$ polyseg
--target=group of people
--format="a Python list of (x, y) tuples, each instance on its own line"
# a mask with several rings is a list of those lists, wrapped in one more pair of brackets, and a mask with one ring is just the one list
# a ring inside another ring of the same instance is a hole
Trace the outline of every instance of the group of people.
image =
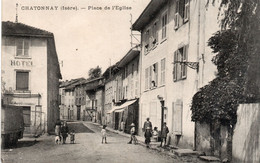
[(60, 141), (61, 142), (62, 139), (62, 144), (65, 144), (66, 142), (66, 138), (67, 140), (68, 135), (70, 135), (70, 143), (75, 143), (75, 132), (73, 129), (70, 133), (69, 130), (69, 129), (66, 121), (65, 121), (62, 123), (59, 119), (56, 123), (55, 128), (55, 137), (56, 135), (55, 141), (58, 145)]
[[(169, 132), (169, 130), (166, 124), (166, 122), (164, 122), (162, 130), (159, 136), (159, 132), (157, 128), (158, 127), (154, 127), (154, 130), (152, 130), (152, 123), (151, 123), (149, 118), (148, 117), (144, 123), (143, 128), (145, 140), (145, 143), (148, 149), (150, 147), (151, 137), (155, 138), (157, 141), (160, 137), (161, 142), (161, 146), (160, 144), (161, 148), (164, 141), (164, 146), (166, 145), (167, 135)], [(130, 126), (131, 126), (130, 132), (131, 136), (131, 138), (129, 142), (127, 143), (131, 144), (134, 139), (136, 133), (135, 128), (135, 126), (133, 122)]]

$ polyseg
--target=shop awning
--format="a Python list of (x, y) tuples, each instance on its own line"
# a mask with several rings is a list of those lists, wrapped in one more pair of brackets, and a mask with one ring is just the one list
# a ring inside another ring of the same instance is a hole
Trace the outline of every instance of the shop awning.
[(137, 101), (135, 100), (131, 100), (133, 101), (128, 101), (119, 106), (115, 106), (114, 108), (107, 112), (107, 114), (109, 114), (113, 112), (113, 111), (117, 112), (121, 112), (124, 111), (125, 107), (129, 106), (130, 105), (131, 105)]

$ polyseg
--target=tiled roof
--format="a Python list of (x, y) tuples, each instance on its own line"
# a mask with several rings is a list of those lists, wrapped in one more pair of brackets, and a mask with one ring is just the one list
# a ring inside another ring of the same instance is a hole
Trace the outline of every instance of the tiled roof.
[(41, 37), (53, 37), (53, 33), (37, 28), (27, 25), (26, 25), (22, 23), (16, 23), (8, 21), (7, 22), (3, 21), (2, 24), (2, 36), (24, 36)]

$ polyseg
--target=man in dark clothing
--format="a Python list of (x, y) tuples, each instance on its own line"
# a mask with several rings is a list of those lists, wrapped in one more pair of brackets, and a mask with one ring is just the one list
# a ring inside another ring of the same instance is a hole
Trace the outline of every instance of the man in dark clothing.
[(149, 118), (146, 119), (148, 120), (144, 122), (143, 131), (145, 131), (148, 126), (151, 130), (152, 128), (152, 124), (149, 120)]
[(67, 127), (67, 123), (65, 120), (61, 128), (61, 133), (63, 140), (63, 144), (65, 144), (67, 136), (68, 136), (69, 130), (68, 125)]
[(167, 135), (169, 132), (169, 130), (167, 126), (166, 127), (166, 122), (164, 122), (163, 128), (161, 134), (161, 145), (160, 145), (162, 148), (162, 144), (164, 140), (164, 146), (166, 146), (166, 143)]

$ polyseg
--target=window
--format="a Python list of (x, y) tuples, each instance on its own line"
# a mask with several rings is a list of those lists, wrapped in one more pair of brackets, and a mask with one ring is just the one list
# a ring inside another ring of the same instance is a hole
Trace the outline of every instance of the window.
[(167, 34), (167, 26), (166, 26), (168, 22), (166, 21), (168, 21), (167, 18), (168, 20), (167, 16), (168, 18), (167, 13), (166, 11), (165, 13), (162, 17), (162, 39), (165, 39)]
[(152, 65), (145, 69), (145, 90), (150, 89), (156, 87), (157, 87), (158, 83), (158, 63), (156, 63)]
[(155, 46), (158, 42), (158, 21), (156, 21), (153, 25), (152, 30), (153, 34), (152, 32), (153, 35), (152, 38), (151, 42), (152, 40), (152, 45)]
[(26, 91), (29, 90), (29, 72), (19, 71), (17, 71), (16, 74), (16, 90)]
[(16, 56), (27, 57), (29, 57), (29, 48), (30, 44), (29, 39), (17, 39), (16, 42)]
[(178, 49), (178, 50), (174, 52), (174, 64), (173, 77), (174, 81), (181, 80), (181, 79), (185, 79), (187, 76), (187, 64), (186, 66), (187, 59), (188, 49), (188, 45), (187, 45), (183, 47)]
[(145, 32), (144, 37), (144, 44), (145, 48), (143, 49), (145, 49), (145, 53), (147, 53), (148, 52), (150, 47), (149, 46), (149, 40), (150, 34), (150, 30), (149, 29)]
[(190, 13), (189, 6), (189, 0), (178, 0), (176, 1), (175, 10), (174, 20), (175, 22), (175, 29), (177, 29), (181, 26), (188, 21), (189, 17), (189, 11)]
[(161, 85), (164, 85), (165, 83), (165, 58), (161, 60)]
[(151, 87), (157, 87), (158, 83), (158, 63), (156, 63), (152, 65), (152, 75), (151, 73), (152, 76)]

